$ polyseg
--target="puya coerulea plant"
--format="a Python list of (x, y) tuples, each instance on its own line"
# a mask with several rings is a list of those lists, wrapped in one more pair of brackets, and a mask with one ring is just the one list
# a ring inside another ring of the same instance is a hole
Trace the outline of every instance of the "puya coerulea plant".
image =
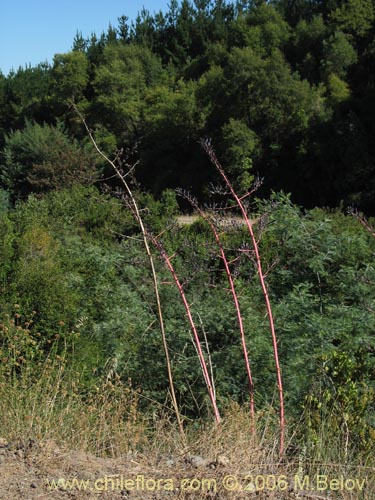
[[(76, 107), (76, 109), (96, 150), (111, 166), (125, 189), (127, 203), (135, 219), (138, 223), (142, 234), (145, 250), (149, 259), (158, 310), (158, 314), (167, 366), (168, 377), (173, 404), (182, 436), (184, 435), (183, 426), (176, 399), (170, 360), (165, 331), (156, 271), (149, 243), (150, 242), (157, 248), (161, 257), (172, 276), (183, 303), (192, 332), (201, 368), (213, 409), (216, 422), (219, 423), (221, 419), (216, 400), (216, 396), (212, 377), (209, 373), (192, 313), (190, 305), (185, 294), (184, 288), (172, 263), (172, 258), (165, 251), (159, 239), (146, 230), (137, 201), (126, 178), (127, 174), (103, 153), (96, 142), (83, 116)], [(279, 396), (279, 419), (280, 428), (279, 449), (280, 457), (283, 453), (285, 425), (283, 391), (280, 366), (278, 357), (277, 340), (271, 306), (265, 281), (259, 249), (252, 225), (253, 224), (243, 203), (244, 199), (252, 193), (249, 192), (242, 196), (237, 194), (219, 162), (209, 141), (202, 141), (202, 146), (219, 172), (242, 214), (250, 235), (258, 274), (266, 305), (271, 332), (276, 370)], [(211, 225), (225, 267), (237, 313), (237, 318), (240, 326), (240, 330), (250, 391), (250, 404), (252, 416), (254, 415), (253, 384), (243, 328), (242, 317), (229, 265), (220, 241), (219, 235), (215, 227)]]
[(281, 457), (284, 451), (285, 429), (284, 399), (283, 392), (283, 387), (278, 353), (277, 338), (273, 316), (271, 304), (265, 279), (259, 247), (253, 228), (253, 222), (250, 217), (243, 201), (252, 194), (252, 190), (242, 195), (238, 195), (216, 156), (210, 140), (206, 139), (200, 141), (201, 145), (222, 178), (232, 197), (236, 203), (241, 213), (249, 233), (255, 258), (255, 262), (267, 312), (272, 340), (279, 397), (279, 424), (280, 428), (279, 447), (279, 453)]
[(214, 236), (215, 241), (219, 251), (219, 258), (222, 260), (229, 285), (236, 312), (241, 342), (245, 365), (249, 388), (250, 409), (251, 421), (251, 429), (252, 435), (255, 431), (255, 417), (254, 394), (254, 386), (247, 346), (243, 318), (239, 300), (235, 285), (234, 279), (226, 253), (221, 238), (219, 230), (212, 217), (203, 210), (202, 209), (195, 198), (190, 195), (189, 193), (178, 190), (178, 193), (189, 201), (192, 206), (198, 213), (208, 224)]

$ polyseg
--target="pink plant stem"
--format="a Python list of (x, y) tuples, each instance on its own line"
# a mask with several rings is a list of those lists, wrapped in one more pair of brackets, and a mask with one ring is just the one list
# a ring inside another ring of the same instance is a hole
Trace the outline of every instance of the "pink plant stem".
[(375, 238), (375, 233), (373, 229), (364, 217), (357, 213), (354, 214), (354, 215), (370, 234)]
[(280, 364), (278, 354), (277, 339), (271, 306), (262, 268), (261, 259), (258, 246), (251, 223), (246, 210), (240, 198), (235, 191), (231, 183), (227, 177), (211, 146), (203, 142), (203, 146), (225, 182), (238, 206), (240, 209), (247, 226), (251, 238), (256, 260), (257, 269), (260, 282), (266, 305), (272, 338), (273, 347), (276, 370), (277, 378), (277, 383), (279, 395), (279, 411), (280, 433), (279, 453), (282, 457), (284, 450), (284, 443), (285, 423), (284, 406), (283, 389)]
[(144, 245), (149, 261), (152, 277), (155, 296), (157, 307), (159, 323), (161, 331), (162, 342), (166, 360), (166, 364), (172, 402), (175, 411), (178, 424), (183, 442), (185, 442), (185, 436), (182, 419), (180, 413), (176, 397), (170, 359), (164, 325), (164, 322), (158, 286), (156, 273), (152, 254), (150, 250), (146, 232), (137, 201), (129, 185), (126, 180), (126, 177), (118, 167), (114, 161), (110, 160), (97, 144), (94, 137), (83, 116), (76, 106), (73, 103), (73, 107), (80, 118), (97, 152), (104, 160), (110, 164), (121, 181), (131, 201), (129, 205), (132, 212), (141, 229)]
[(227, 259), (223, 248), (221, 244), (219, 236), (215, 228), (214, 232), (215, 238), (219, 247), (222, 259), (224, 264), (232, 295), (236, 310), (240, 333), (242, 347), (245, 363), (249, 386), (250, 404), (250, 412), (252, 423), (252, 433), (254, 434), (255, 430), (254, 425), (255, 418), (254, 397), (254, 387), (250, 365), (247, 348), (245, 334), (242, 317), (240, 306), (237, 295), (234, 283)]
[(216, 400), (212, 382), (208, 371), (197, 330), (191, 313), (191, 309), (186, 297), (183, 287), (180, 282), (176, 272), (172, 264), (170, 259), (161, 245), (154, 237), (150, 236), (152, 242), (159, 250), (163, 259), (172, 275), (179, 292), (186, 311), (196, 345), (199, 359), (201, 367), (207, 388), (214, 412), (216, 422), (220, 423), (221, 419)]
[(250, 413), (252, 421), (251, 425), (252, 425), (251, 429), (253, 434), (255, 433), (254, 420), (255, 422), (254, 395), (254, 387), (246, 342), (245, 334), (240, 306), (229, 264), (223, 247), (221, 241), (220, 236), (214, 224), (200, 208), (197, 203), (193, 203), (194, 207), (198, 210), (199, 214), (209, 223), (220, 251), (221, 258), (224, 264), (225, 270), (230, 287), (231, 292), (235, 306), (239, 327), (243, 352), (245, 363), (249, 386), (250, 404)]

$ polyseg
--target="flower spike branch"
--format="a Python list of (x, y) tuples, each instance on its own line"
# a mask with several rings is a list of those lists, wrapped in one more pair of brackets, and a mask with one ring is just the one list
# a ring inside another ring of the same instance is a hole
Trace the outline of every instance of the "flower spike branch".
[(171, 257), (168, 256), (161, 243), (156, 238), (151, 235), (148, 236), (152, 242), (159, 251), (161, 256), (170, 272), (173, 278), (175, 284), (180, 294), (190, 325), (193, 335), (198, 354), (198, 356), (205, 381), (214, 412), (216, 422), (220, 423), (221, 419), (219, 411), (217, 406), (215, 393), (213, 384), (207, 367), (197, 329), (191, 312), (191, 308), (185, 294), (183, 286), (180, 281), (173, 265), (171, 261)]
[(125, 177), (120, 168), (118, 168), (115, 162), (109, 159), (99, 147), (84, 117), (75, 104), (72, 105), (80, 118), (94, 147), (100, 156), (111, 166), (123, 185), (130, 201), (129, 205), (134, 216), (140, 227), (146, 253), (148, 257), (151, 271), (156, 302), (163, 347), (166, 362), (169, 387), (173, 406), (181, 436), (185, 444), (185, 435), (181, 416), (179, 410), (177, 400), (175, 393), (174, 384), (169, 353), (160, 298), (158, 281), (152, 254), (150, 249), (146, 230), (140, 212), (137, 201)]
[(356, 210), (350, 208), (349, 213), (354, 216), (371, 235), (375, 238), (375, 232), (373, 228), (369, 223), (366, 218), (362, 215)]
[(280, 458), (283, 454), (284, 450), (285, 421), (283, 387), (278, 352), (277, 339), (271, 305), (262, 267), (261, 258), (257, 241), (253, 230), (252, 223), (243, 202), (244, 196), (238, 196), (224, 170), (217, 158), (213, 148), (209, 140), (202, 140), (201, 145), (205, 151), (223, 179), (232, 196), (240, 210), (249, 232), (255, 257), (258, 274), (266, 306), (272, 339), (279, 397), (279, 419), (280, 433), (279, 452)]
[(226, 256), (225, 251), (220, 238), (220, 235), (213, 221), (201, 208), (196, 200), (186, 192), (179, 191), (180, 195), (185, 197), (201, 216), (209, 224), (220, 252), (220, 258), (222, 259), (225, 269), (237, 315), (238, 324), (240, 332), (241, 342), (248, 380), (250, 401), (250, 412), (252, 423), (252, 433), (255, 432), (254, 424), (255, 420), (254, 397), (254, 387), (249, 359), (243, 322), (241, 310), (230, 266)]

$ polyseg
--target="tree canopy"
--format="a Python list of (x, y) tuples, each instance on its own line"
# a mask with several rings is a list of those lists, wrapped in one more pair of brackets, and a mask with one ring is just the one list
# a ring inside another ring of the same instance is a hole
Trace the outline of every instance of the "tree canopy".
[[(369, 212), (374, 212), (374, 167), (373, 124), (374, 8), (371, 0), (346, 0), (342, 2), (260, 2), (213, 0), (174, 0), (166, 12), (151, 13), (143, 9), (132, 23), (120, 12), (117, 26), (110, 26), (107, 32), (84, 39), (79, 32), (73, 41), (71, 53), (56, 54), (53, 63), (18, 69), (0, 78), (0, 145), (3, 149), (1, 165), (7, 165), (11, 142), (20, 134), (28, 134), (32, 125), (46, 132), (60, 123), (73, 142), (83, 140), (84, 131), (71, 107), (73, 101), (85, 115), (90, 126), (108, 152), (137, 150), (139, 180), (144, 188), (158, 195), (166, 188), (187, 187), (202, 197), (208, 184), (216, 181), (197, 145), (198, 138), (211, 136), (224, 163), (242, 183), (256, 175), (264, 178), (263, 195), (277, 188), (291, 193), (292, 199), (306, 207), (354, 204)], [(29, 182), (27, 188), (23, 184), (16, 198), (34, 192), (35, 186)], [(3, 188), (10, 188), (9, 173), (2, 175)]]

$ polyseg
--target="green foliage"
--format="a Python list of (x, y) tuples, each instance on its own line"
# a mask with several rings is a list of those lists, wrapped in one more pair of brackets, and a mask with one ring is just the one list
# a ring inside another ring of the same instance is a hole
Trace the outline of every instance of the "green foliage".
[[(186, 84), (183, 80), (179, 80), (176, 84), (174, 89), (169, 90), (165, 88), (161, 88), (157, 87), (149, 92), (146, 96), (144, 115), (145, 122), (150, 134), (157, 134), (159, 139), (161, 139), (160, 134), (163, 130), (172, 130), (176, 135), (176, 139), (187, 141), (201, 125), (202, 120), (199, 111), (195, 98), (195, 85), (191, 82)], [(181, 130), (184, 130), (184, 137), (181, 136)]]
[(337, 76), (342, 77), (346, 75), (346, 69), (357, 61), (357, 54), (355, 50), (348, 40), (344, 33), (337, 31), (327, 41), (323, 42), (323, 55), (324, 59), (322, 63), (323, 71), (324, 74), (328, 74), (335, 73)]
[[(164, 403), (167, 388), (166, 371), (148, 262), (135, 224), (127, 208), (93, 188), (75, 186), (71, 189), (52, 192), (41, 199), (31, 197), (1, 216), (1, 246), (2, 312), (10, 314), (5, 326), (23, 339), (14, 363), (44, 355), (56, 344), (56, 349), (62, 349), (72, 332), (76, 332), (74, 352), (83, 378), (88, 388), (111, 367), (125, 380), (131, 379), (133, 387), (142, 389), (144, 407), (150, 400)], [(273, 303), (289, 418), (298, 417), (302, 402), (308, 397), (311, 420), (324, 403), (326, 412), (334, 413), (338, 430), (347, 424), (358, 446), (367, 446), (371, 428), (371, 389), (374, 385), (372, 352), (374, 331), (375, 271), (373, 261), (374, 240), (353, 218), (316, 209), (304, 214), (283, 195), (274, 195), (270, 202), (259, 203), (258, 209), (268, 219), (260, 241), (270, 298)], [(214, 239), (207, 225), (202, 222), (182, 229), (166, 230), (178, 211), (174, 193), (167, 190), (158, 202), (146, 194), (137, 195), (147, 228), (161, 235), (167, 253), (174, 254), (173, 263), (184, 286), (207, 358), (211, 359), (219, 402), (224, 406), (228, 400), (247, 401), (248, 393), (236, 315)], [(237, 250), (246, 248), (246, 231), (240, 228), (223, 229), (222, 240), (233, 270), (241, 307), (254, 379), (257, 407), (271, 402), (275, 389), (274, 362), (263, 300), (250, 254)], [(157, 273), (177, 396), (183, 413), (190, 416), (205, 415), (208, 407), (204, 385), (183, 306), (167, 272), (155, 251)], [(322, 390), (320, 399), (313, 401), (310, 396), (312, 376)], [(3, 345), (9, 355), (13, 340), (3, 337)], [(360, 420), (344, 417), (359, 414)], [(367, 421), (365, 433), (359, 432)], [(329, 372), (320, 368), (329, 365)]]
[(7, 211), (9, 207), (9, 194), (6, 190), (2, 189), (0, 189), (0, 213), (3, 213)]
[[(194, 163), (197, 153), (192, 150), (192, 144), (196, 144), (201, 134), (204, 123), (204, 116), (196, 98), (196, 83), (191, 81), (186, 82), (181, 79), (175, 83), (174, 88), (161, 87), (157, 86), (147, 92), (144, 104), (144, 120), (145, 134), (141, 156), (142, 162), (147, 165), (152, 165), (152, 169), (145, 172), (143, 167), (140, 172), (140, 177), (148, 185), (150, 174), (154, 180), (152, 189), (159, 194), (165, 186), (177, 186), (179, 181), (182, 186), (190, 185), (192, 169), (197, 167)], [(185, 155), (185, 160), (191, 163), (186, 170), (180, 171), (178, 167), (180, 160), (180, 155)], [(198, 170), (196, 173), (199, 179), (201, 174)]]
[[(283, 371), (284, 381), (291, 407), (297, 408), (302, 394), (306, 392), (323, 354), (329, 356), (336, 350), (352, 352), (363, 349), (373, 349), (372, 333), (375, 327), (375, 318), (371, 308), (375, 298), (375, 291), (372, 284), (375, 271), (372, 260), (373, 242), (354, 220), (339, 214), (328, 214), (320, 210), (314, 210), (303, 216), (301, 212), (288, 202), (277, 205), (272, 210), (269, 225), (263, 240), (265, 251), (273, 249), (268, 258), (270, 267), (275, 260), (278, 264), (269, 276), (269, 289), (275, 305), (276, 322), (280, 340), (280, 358), (284, 360)], [(367, 377), (369, 385), (374, 383), (373, 377)]]
[(68, 328), (73, 326), (76, 316), (76, 292), (69, 288), (59, 252), (59, 244), (52, 236), (49, 231), (39, 226), (30, 226), (18, 240), (17, 257), (13, 278), (12, 289), (15, 298), (22, 306), (26, 314), (30, 315), (34, 311), (41, 327), (49, 334), (49, 328), (56, 329), (60, 321), (64, 322)]
[[(41, 332), (34, 328), (35, 312), (28, 316), (24, 316), (21, 306), (18, 304), (14, 304), (11, 313), (2, 314), (0, 321), (0, 357), (1, 361), (0, 374), (0, 384), (8, 383), (26, 378), (34, 383), (37, 383), (41, 373), (41, 367), (48, 357), (62, 359), (61, 355), (68, 357), (71, 353), (73, 343), (77, 341), (79, 334), (71, 332), (67, 335), (61, 327), (56, 327), (54, 336), (51, 336), (48, 340), (44, 338)], [(52, 363), (52, 358), (47, 363)]]
[(350, 442), (351, 446), (361, 450), (370, 451), (373, 446), (375, 423), (371, 410), (375, 402), (375, 390), (374, 381), (371, 375), (373, 368), (373, 361), (367, 349), (362, 347), (348, 351), (336, 350), (327, 355), (322, 355), (320, 360), (322, 364), (318, 376), (320, 387), (315, 382), (313, 391), (306, 397), (305, 404), (306, 410), (307, 436), (313, 447), (317, 443), (322, 426), (326, 424), (326, 433), (332, 436), (344, 435), (346, 439), (346, 448)]
[(51, 77), (51, 82), (52, 88), (58, 99), (72, 100), (77, 101), (81, 100), (89, 80), (88, 69), (89, 69), (88, 60), (84, 53), (76, 51), (64, 54), (55, 54)]
[[(55, 234), (60, 234), (66, 232), (78, 233), (87, 238), (106, 241), (117, 240), (119, 233), (133, 227), (132, 215), (124, 209), (120, 202), (110, 195), (101, 194), (97, 188), (75, 184), (69, 189), (65, 189), (49, 193), (43, 200), (37, 202), (37, 212), (39, 217), (44, 218), (53, 229)], [(25, 210), (25, 216), (32, 218), (36, 208), (32, 198), (28, 198), (28, 203), (19, 210)]]
[(49, 103), (50, 75), (50, 68), (48, 64), (43, 63), (33, 67), (19, 68), (16, 72), (12, 71), (7, 78), (0, 78), (0, 97), (1, 101), (0, 126), (0, 144), (3, 148), (6, 133), (9, 134), (11, 130), (19, 129), (24, 126), (25, 119), (41, 121), (51, 119), (51, 111)]
[(369, 0), (347, 0), (330, 13), (331, 21), (345, 32), (358, 37), (364, 36), (372, 27), (375, 17), (373, 1)]
[(293, 56), (296, 61), (296, 65), (303, 78), (306, 78), (313, 83), (318, 83), (320, 80), (320, 63), (322, 56), (323, 43), (327, 37), (328, 29), (321, 15), (313, 17), (310, 21), (302, 20), (297, 24), (293, 33)]
[(117, 133), (120, 138), (128, 141), (134, 138), (140, 124), (141, 114), (143, 107), (142, 102), (146, 89), (155, 85), (161, 80), (161, 65), (157, 57), (144, 47), (133, 45), (108, 45), (105, 49), (103, 55), (105, 62), (97, 68), (93, 84), (96, 96), (95, 101), (95, 113), (100, 114), (100, 122)]
[(11, 221), (6, 214), (0, 212), (0, 284), (1, 291), (5, 285), (6, 281), (7, 273), (11, 267), (11, 263), (13, 255), (13, 241), (15, 237), (14, 232), (13, 225)]
[(76, 183), (89, 184), (93, 183), (97, 177), (98, 171), (96, 167), (97, 159), (91, 145), (81, 145), (75, 140), (71, 140), (60, 122), (56, 127), (45, 124), (41, 125), (27, 121), (22, 131), (15, 131), (7, 137), (3, 155), (3, 160), (0, 166), (0, 180), (14, 198), (24, 197), (31, 192), (41, 193), (56, 189), (66, 188)]
[(340, 77), (333, 73), (331, 73), (328, 78), (327, 88), (329, 93), (329, 95), (332, 100), (334, 105), (336, 105), (345, 101), (350, 97), (350, 90), (348, 84), (344, 81), (340, 79)]
[[(56, 55), (51, 66), (45, 64), (18, 70), (0, 78), (0, 147), (7, 158), (6, 138), (27, 128), (25, 121), (50, 124), (63, 123), (72, 143), (76, 139), (85, 151), (84, 129), (68, 105), (73, 99), (95, 133), (99, 144), (110, 158), (119, 149), (119, 158), (133, 162), (141, 158), (137, 176), (143, 189), (158, 195), (165, 189), (180, 187), (191, 189), (202, 201), (208, 185), (217, 181), (196, 144), (200, 137), (211, 137), (219, 154), (238, 180), (237, 186), (248, 186), (251, 180), (250, 169), (264, 179), (264, 194), (273, 189), (291, 192), (294, 201), (307, 207), (359, 203), (364, 210), (374, 208), (373, 161), (373, 84), (372, 80), (374, 11), (371, 1), (352, 0), (323, 2), (250, 2), (198, 1), (171, 2), (168, 12), (152, 14), (144, 8), (132, 24), (123, 16), (101, 36), (92, 35), (86, 39), (78, 32), (71, 52)], [(55, 189), (57, 183), (45, 180), (52, 177), (51, 158), (39, 162), (33, 181), (40, 191)], [(53, 155), (53, 163), (74, 163), (81, 169), (81, 154), (68, 148), (67, 158), (61, 159), (57, 153), (43, 152), (47, 157)], [(244, 151), (227, 151), (233, 133), (236, 147)], [(12, 191), (11, 183), (5, 177), (1, 186)], [(252, 152), (246, 151), (245, 143), (256, 141)], [(27, 187), (23, 196), (35, 188)], [(12, 165), (10, 171), (20, 168)]]
[(290, 36), (290, 28), (286, 22), (279, 13), (272, 5), (265, 3), (261, 3), (258, 7), (251, 11), (247, 19), (248, 30), (245, 37), (244, 44), (252, 47), (253, 49), (262, 53), (265, 52), (270, 54), (272, 50), (277, 48), (281, 49), (287, 42)]
[(142, 210), (144, 222), (151, 231), (156, 234), (162, 232), (165, 228), (174, 223), (179, 211), (178, 204), (176, 198), (176, 193), (172, 190), (166, 190), (161, 193), (160, 198), (157, 200), (148, 193), (139, 193), (137, 197), (140, 209)]
[(259, 153), (259, 139), (256, 135), (244, 122), (231, 118), (228, 123), (224, 126), (222, 130), (224, 142), (224, 162), (228, 165), (227, 169), (231, 176), (238, 179), (237, 184), (242, 191), (246, 191), (252, 183), (253, 179), (251, 171), (253, 160)]

